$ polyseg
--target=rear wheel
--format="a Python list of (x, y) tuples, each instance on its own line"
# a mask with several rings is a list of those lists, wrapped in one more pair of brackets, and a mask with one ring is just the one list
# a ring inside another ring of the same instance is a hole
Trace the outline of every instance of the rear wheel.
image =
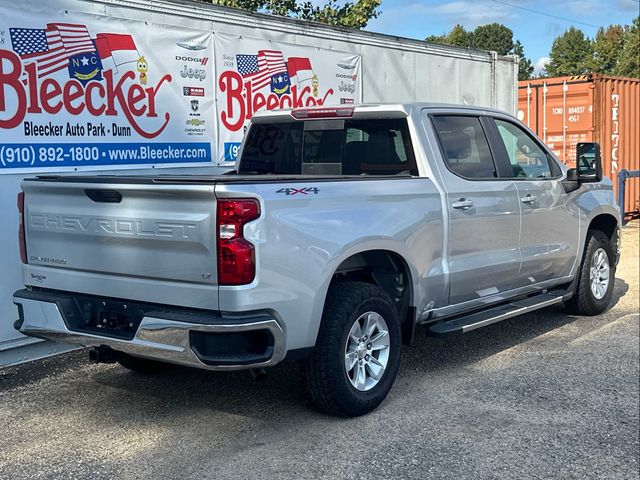
[(613, 287), (615, 276), (615, 261), (614, 250), (610, 240), (603, 232), (596, 230), (588, 231), (585, 249), (574, 295), (565, 304), (568, 310), (573, 314), (590, 316), (599, 314), (605, 311), (610, 303), (613, 292)]
[(145, 374), (158, 374), (169, 370), (173, 368), (173, 365), (165, 363), (142, 358), (129, 355), (124, 353), (118, 352), (116, 360), (120, 365), (134, 372)]
[(312, 401), (320, 409), (330, 414), (344, 416), (358, 416), (369, 412), (374, 409), (385, 399), (393, 384), (398, 370), (400, 353), (401, 337), (400, 325), (395, 307), (386, 293), (376, 286), (359, 282), (338, 282), (330, 288), (317, 341), (312, 356), (302, 364), (306, 386)]

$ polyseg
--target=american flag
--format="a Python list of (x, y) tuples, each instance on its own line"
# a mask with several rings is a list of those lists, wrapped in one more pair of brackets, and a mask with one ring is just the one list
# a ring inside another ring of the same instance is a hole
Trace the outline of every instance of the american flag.
[(10, 28), (10, 37), (14, 51), (27, 63), (36, 62), (38, 77), (44, 77), (67, 67), (69, 63), (69, 57), (84, 53), (94, 53), (95, 49), (86, 26), (70, 24), (48, 24), (46, 29)]
[(251, 81), (252, 88), (256, 90), (270, 84), (272, 76), (279, 73), (286, 73), (287, 71), (282, 52), (270, 50), (260, 50), (257, 55), (236, 54), (238, 72), (246, 79)]

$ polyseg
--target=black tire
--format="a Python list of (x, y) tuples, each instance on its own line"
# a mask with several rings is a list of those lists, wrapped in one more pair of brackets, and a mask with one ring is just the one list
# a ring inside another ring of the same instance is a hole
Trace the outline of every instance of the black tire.
[[(590, 230), (587, 234), (585, 248), (579, 272), (574, 294), (565, 304), (566, 308), (570, 313), (575, 315), (590, 316), (598, 315), (606, 310), (610, 304), (612, 296), (615, 277), (615, 257), (614, 248), (609, 238), (602, 232), (598, 230)], [(606, 292), (602, 298), (598, 299), (592, 291), (591, 286), (590, 272), (592, 259), (598, 249), (603, 249), (608, 257), (609, 269), (609, 282)]]
[(129, 355), (124, 353), (118, 352), (116, 360), (120, 365), (128, 369), (137, 373), (148, 374), (157, 374), (170, 370), (175, 366), (165, 363), (142, 358)]
[[(312, 402), (321, 410), (331, 415), (351, 417), (365, 414), (375, 409), (387, 396), (394, 382), (399, 366), (401, 342), (401, 330), (397, 312), (391, 300), (385, 292), (378, 287), (367, 283), (345, 281), (333, 284), (329, 290), (315, 347), (311, 356), (303, 362), (302, 367), (305, 385)], [(389, 346), (387, 366), (377, 384), (367, 391), (360, 391), (355, 388), (348, 377), (345, 365), (345, 351), (351, 327), (361, 315), (370, 311), (380, 314), (386, 323), (389, 337)]]

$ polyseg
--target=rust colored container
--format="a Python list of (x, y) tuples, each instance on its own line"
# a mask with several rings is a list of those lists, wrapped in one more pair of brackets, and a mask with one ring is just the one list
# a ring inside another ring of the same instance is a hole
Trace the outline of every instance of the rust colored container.
[[(640, 79), (613, 77), (594, 74), (576, 77), (558, 77), (519, 82), (518, 118), (529, 126), (553, 151), (567, 165), (575, 164), (576, 144), (580, 142), (598, 142), (601, 146), (604, 173), (613, 180), (617, 199), (618, 183), (618, 172), (623, 169), (640, 171)], [(640, 179), (627, 179), (625, 193), (625, 212), (637, 212), (640, 208)]]

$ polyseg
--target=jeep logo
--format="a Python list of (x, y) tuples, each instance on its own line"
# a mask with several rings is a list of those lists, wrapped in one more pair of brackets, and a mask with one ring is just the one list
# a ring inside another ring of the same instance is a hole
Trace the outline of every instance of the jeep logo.
[(195, 79), (202, 81), (207, 77), (205, 69), (196, 69), (190, 68), (185, 64), (183, 69), (179, 72), (182, 78)]

